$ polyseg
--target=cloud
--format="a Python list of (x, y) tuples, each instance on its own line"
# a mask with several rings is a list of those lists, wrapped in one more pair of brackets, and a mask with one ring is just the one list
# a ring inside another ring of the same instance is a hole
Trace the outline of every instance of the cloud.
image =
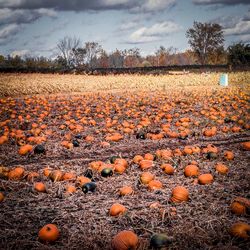
[(128, 22), (125, 22), (121, 24), (117, 31), (121, 31), (122, 32), (130, 30), (135, 28), (139, 25), (137, 21), (132, 21)]
[(33, 22), (38, 19), (44, 16), (53, 17), (51, 18), (56, 17), (56, 13), (54, 10), (48, 9), (43, 9), (29, 10), (25, 9), (13, 10), (9, 8), (2, 8), (4, 9), (0, 9), (0, 22), (3, 26), (3, 24), (18, 23), (18, 24), (25, 23), (29, 23)]
[(28, 50), (17, 50), (13, 51), (10, 55), (12, 57), (17, 57), (15, 56), (24, 57), (30, 54), (30, 51)]
[(250, 21), (244, 21), (242, 20), (237, 23), (233, 27), (224, 29), (224, 34), (228, 36), (231, 35), (250, 35)]
[(225, 36), (237, 36), (250, 35), (250, 15), (249, 11), (247, 14), (242, 16), (243, 17), (235, 16), (222, 16), (218, 18), (211, 20), (211, 22), (220, 24), (222, 26), (224, 33)]
[(131, 44), (147, 43), (161, 40), (168, 35), (172, 33), (174, 33), (179, 31), (183, 28), (181, 26), (171, 21), (164, 21), (166, 22), (157, 23), (150, 27), (143, 27), (137, 30), (130, 35), (128, 40), (125, 42)]
[(141, 12), (146, 13), (157, 12), (166, 10), (171, 8), (176, 5), (176, 0), (148, 0), (146, 1), (142, 1), (142, 4), (134, 7), (131, 10), (131, 12), (135, 12), (137, 13)]
[(18, 32), (23, 28), (19, 25), (15, 24), (9, 24), (11, 25), (4, 26), (0, 31), (0, 45), (5, 45), (13, 41), (13, 39), (17, 32)]
[(193, 3), (199, 5), (213, 5), (217, 4), (224, 5), (231, 5), (246, 4), (250, 4), (249, 1), (250, 0), (193, 0)]
[(11, 24), (7, 26), (6, 26), (2, 29), (0, 31), (0, 39), (5, 39), (9, 38), (9, 37), (14, 35), (20, 30), (20, 26), (16, 24)]
[(38, 8), (52, 9), (66, 11), (75, 11), (96, 10), (94, 11), (103, 10), (125, 10), (123, 9), (131, 10), (135, 12), (140, 11), (148, 12), (161, 11), (167, 8), (171, 7), (176, 4), (176, 0), (126, 0), (76, 0), (72, 1), (66, 0), (35, 0), (37, 1), (31, 0), (11, 0), (7, 1), (3, 0), (0, 0), (0, 8), (23, 9), (40, 9)]

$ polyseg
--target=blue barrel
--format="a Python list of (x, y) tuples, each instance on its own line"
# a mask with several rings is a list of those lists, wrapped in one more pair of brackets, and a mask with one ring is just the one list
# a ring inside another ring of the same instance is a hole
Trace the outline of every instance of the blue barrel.
[(220, 78), (220, 86), (228, 86), (228, 74), (222, 74)]

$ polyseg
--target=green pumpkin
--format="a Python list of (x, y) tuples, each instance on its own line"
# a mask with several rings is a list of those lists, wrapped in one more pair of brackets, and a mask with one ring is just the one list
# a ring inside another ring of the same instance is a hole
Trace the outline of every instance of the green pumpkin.
[(87, 183), (82, 186), (82, 190), (84, 193), (93, 192), (95, 191), (96, 187), (96, 183), (94, 182), (91, 182)]
[(113, 175), (113, 170), (110, 168), (104, 168), (101, 172), (101, 176), (104, 177), (109, 177)]
[(113, 164), (114, 164), (115, 160), (121, 157), (116, 156), (112, 156), (110, 159), (110, 163)]
[(159, 249), (163, 247), (166, 247), (171, 241), (169, 237), (167, 235), (163, 234), (154, 234), (151, 238), (150, 242), (150, 246), (155, 249)]
[(207, 159), (216, 159), (218, 157), (217, 153), (212, 152), (208, 152), (207, 155)]

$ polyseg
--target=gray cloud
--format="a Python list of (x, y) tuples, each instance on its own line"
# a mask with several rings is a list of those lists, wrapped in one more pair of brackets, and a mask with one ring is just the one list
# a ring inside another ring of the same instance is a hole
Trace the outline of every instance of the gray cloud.
[(181, 26), (171, 21), (166, 21), (164, 22), (155, 23), (152, 27), (142, 27), (134, 32), (130, 35), (128, 40), (124, 43), (133, 44), (148, 43), (157, 41), (161, 40), (165, 37), (172, 33), (182, 30)]
[(9, 8), (2, 8), (4, 9), (0, 9), (0, 23), (1, 25), (5, 24), (16, 23), (20, 24), (23, 23), (30, 23), (35, 21), (40, 18), (44, 16), (53, 17), (53, 18), (56, 17), (56, 13), (54, 10), (48, 9), (38, 9), (34, 10), (20, 9), (13, 10)]
[(0, 31), (0, 45), (5, 45), (11, 42), (15, 36), (22, 28), (20, 25), (14, 24), (9, 24), (11, 25), (4, 26)]
[(193, 3), (199, 5), (213, 5), (217, 4), (226, 5), (231, 5), (246, 4), (250, 4), (249, 0), (193, 0)]
[(224, 34), (226, 36), (240, 36), (249, 37), (250, 33), (250, 12), (249, 12), (241, 17), (237, 16), (225, 16), (221, 17), (211, 20), (211, 22), (220, 24), (223, 28)]
[(73, 0), (75, 1), (63, 0), (13, 0), (6, 1), (4, 0), (0, 0), (0, 8), (23, 9), (37, 9), (42, 8), (59, 10), (66, 11), (73, 11), (96, 10), (94, 11), (103, 10), (118, 10), (125, 9), (130, 10), (135, 12), (140, 11), (148, 12), (157, 11), (161, 11), (165, 9), (173, 6), (176, 2), (176, 0), (90, 0), (92, 1), (86, 0)]

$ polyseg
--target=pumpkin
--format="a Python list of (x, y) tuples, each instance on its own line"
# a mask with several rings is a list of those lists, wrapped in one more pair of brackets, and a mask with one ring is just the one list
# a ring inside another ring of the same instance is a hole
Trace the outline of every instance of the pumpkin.
[(135, 250), (137, 247), (139, 240), (137, 236), (134, 232), (126, 230), (119, 232), (112, 240), (111, 245), (113, 250)]
[(82, 190), (84, 193), (93, 192), (96, 190), (96, 183), (94, 182), (87, 182), (89, 183), (85, 183), (82, 187)]
[(115, 172), (116, 172), (120, 174), (122, 174), (126, 171), (126, 167), (123, 165), (119, 164), (115, 164), (115, 170), (114, 168)]
[(250, 225), (246, 223), (242, 222), (238, 222), (234, 224), (233, 224), (230, 229), (230, 234), (235, 237), (245, 239), (249, 239), (250, 237)]
[(59, 236), (59, 232), (58, 227), (54, 224), (48, 224), (44, 226), (39, 230), (38, 236), (40, 240), (48, 242), (53, 242), (57, 240)]
[(123, 165), (126, 169), (128, 167), (128, 163), (125, 159), (121, 158), (117, 158), (114, 162), (115, 165)]
[(64, 173), (62, 177), (63, 182), (64, 181), (73, 180), (77, 177), (76, 176), (75, 174), (71, 172), (66, 172), (68, 173)]
[(191, 165), (187, 165), (184, 170), (184, 173), (186, 177), (197, 176), (199, 175), (199, 169), (197, 165), (189, 164)]
[(233, 160), (234, 158), (234, 153), (231, 151), (225, 151), (224, 153), (224, 157), (228, 160)]
[(153, 161), (155, 157), (154, 156), (154, 155), (150, 153), (146, 153), (144, 156), (145, 161), (146, 160), (150, 160)]
[(10, 169), (6, 167), (2, 166), (0, 166), (0, 178), (8, 178), (8, 176)]
[(76, 187), (72, 185), (67, 185), (66, 188), (66, 194), (71, 194), (76, 192)]
[(8, 141), (8, 137), (4, 135), (2, 136), (0, 136), (0, 145), (1, 145), (7, 142)]
[(81, 187), (85, 184), (91, 182), (91, 179), (87, 177), (83, 176), (79, 176), (78, 178), (77, 176), (76, 184)]
[(124, 214), (126, 210), (126, 208), (122, 205), (118, 203), (116, 203), (112, 205), (109, 211), (110, 216), (118, 216)]
[(246, 213), (246, 207), (240, 203), (236, 201), (232, 202), (232, 203), (230, 207), (232, 212), (238, 215), (242, 215)]
[(1, 203), (4, 199), (5, 198), (3, 193), (1, 191), (0, 194), (0, 201)]
[(35, 172), (30, 172), (27, 176), (27, 180), (31, 182), (36, 178), (39, 177), (39, 173)]
[(125, 186), (121, 188), (120, 187), (119, 194), (122, 196), (134, 194), (132, 193), (134, 192), (132, 187), (128, 186)]
[(170, 164), (162, 164), (161, 167), (163, 169), (164, 173), (165, 173), (169, 175), (173, 175), (175, 170), (173, 166)]
[(150, 247), (154, 249), (160, 249), (167, 246), (171, 241), (169, 237), (167, 235), (163, 234), (155, 234), (151, 237), (150, 242)]
[(217, 163), (215, 167), (216, 167), (216, 171), (221, 174), (227, 174), (229, 170), (227, 166), (221, 163)]
[(145, 172), (141, 174), (140, 179), (141, 183), (146, 184), (147, 184), (155, 178), (155, 175), (149, 172)]
[(24, 173), (24, 168), (20, 167), (17, 167), (9, 171), (8, 176), (9, 179), (12, 180), (19, 180), (23, 177)]
[(113, 170), (110, 168), (104, 168), (101, 172), (101, 176), (104, 177), (109, 177), (113, 175)]
[(140, 161), (144, 159), (143, 156), (139, 155), (135, 155), (137, 156), (134, 156), (133, 161), (135, 164), (139, 164)]
[(205, 184), (209, 184), (213, 182), (213, 176), (210, 174), (203, 174), (199, 176), (198, 179), (199, 183), (205, 185)]
[(40, 145), (36, 145), (34, 149), (34, 153), (37, 154), (44, 154), (45, 152), (45, 147), (43, 145), (39, 144)]
[(185, 201), (188, 201), (189, 197), (189, 193), (187, 189), (186, 188), (181, 186), (179, 186), (175, 187), (172, 191), (172, 194), (171, 201), (178, 203)]
[(39, 192), (46, 192), (46, 187), (44, 183), (40, 182), (36, 182), (35, 184), (34, 182), (34, 190), (38, 191)]
[(27, 144), (22, 146), (21, 146), (18, 152), (20, 155), (25, 155), (31, 152), (33, 148), (32, 145)]
[(63, 174), (61, 170), (54, 170), (50, 172), (49, 177), (52, 181), (56, 182), (57, 181), (61, 181), (63, 176)]
[(241, 143), (242, 148), (247, 151), (250, 151), (250, 141), (246, 142)]
[(50, 168), (46, 167), (43, 171), (43, 173), (46, 177), (50, 177), (49, 176), (52, 170)]
[(141, 160), (139, 163), (140, 168), (143, 170), (151, 168), (153, 165), (153, 161), (151, 160)]
[(148, 184), (148, 188), (151, 190), (156, 190), (161, 189), (163, 185), (161, 181), (157, 180), (151, 180)]

